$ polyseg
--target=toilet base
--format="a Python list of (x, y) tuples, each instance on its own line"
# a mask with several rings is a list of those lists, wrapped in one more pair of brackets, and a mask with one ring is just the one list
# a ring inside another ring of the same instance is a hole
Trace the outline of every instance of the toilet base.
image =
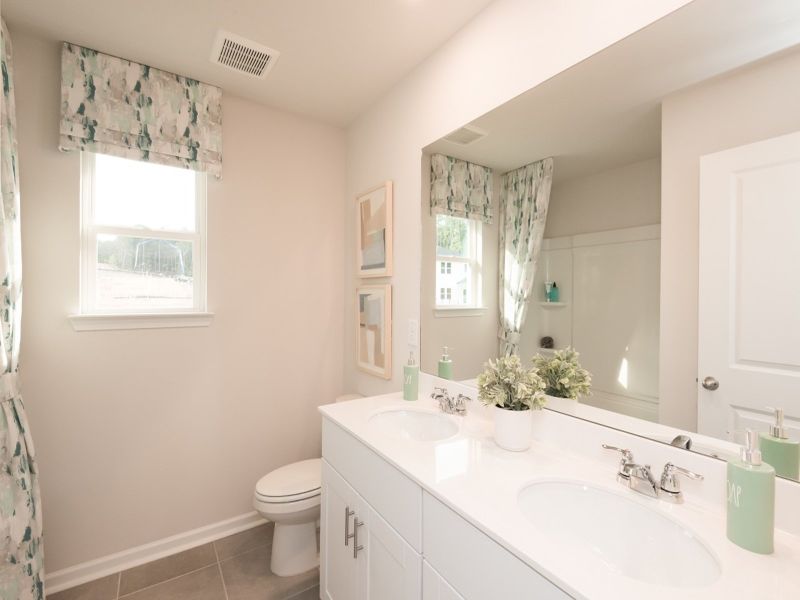
[(317, 550), (317, 542), (316, 521), (296, 524), (275, 523), (270, 566), (272, 572), (279, 576), (290, 576), (302, 573), (319, 566), (319, 554)]

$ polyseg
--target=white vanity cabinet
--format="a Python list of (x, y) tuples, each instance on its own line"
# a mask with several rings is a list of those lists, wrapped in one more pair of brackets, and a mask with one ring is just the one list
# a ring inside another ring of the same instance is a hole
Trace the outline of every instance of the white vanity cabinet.
[(569, 596), (492, 539), (428, 493), (421, 486), (335, 423), (324, 418), (321, 523), (321, 592), (323, 600), (546, 600), (568, 600)]

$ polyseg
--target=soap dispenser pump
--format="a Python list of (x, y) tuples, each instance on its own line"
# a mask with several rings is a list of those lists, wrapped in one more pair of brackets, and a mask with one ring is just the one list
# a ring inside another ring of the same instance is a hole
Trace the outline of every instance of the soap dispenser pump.
[(740, 459), (729, 461), (727, 467), (727, 538), (746, 550), (762, 554), (770, 554), (774, 552), (775, 471), (773, 467), (763, 462), (759, 446), (759, 437), (755, 431), (747, 429), (745, 443), (742, 448)]
[(784, 410), (780, 408), (775, 408), (775, 422), (770, 428), (769, 433), (760, 433), (760, 442), (763, 461), (775, 468), (776, 475), (796, 480), (800, 479), (800, 442), (790, 440), (786, 433), (784, 425)]
[(452, 361), (448, 352), (449, 348), (446, 346), (444, 346), (442, 356), (438, 363), (438, 377), (445, 379), (452, 379)]

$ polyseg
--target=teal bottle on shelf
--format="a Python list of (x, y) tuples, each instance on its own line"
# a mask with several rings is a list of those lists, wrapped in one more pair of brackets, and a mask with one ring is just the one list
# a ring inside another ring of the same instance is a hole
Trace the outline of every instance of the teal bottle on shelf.
[(778, 407), (775, 411), (775, 424), (771, 426), (769, 433), (760, 433), (760, 445), (763, 461), (774, 468), (777, 476), (796, 480), (800, 480), (800, 442), (794, 441), (788, 438), (784, 425), (784, 410)]
[(554, 303), (559, 302), (560, 295), (560, 291), (558, 287), (556, 282), (553, 282), (548, 294), (548, 302), (552, 302)]
[(445, 346), (443, 350), (443, 354), (441, 358), (438, 363), (438, 377), (445, 379), (452, 379), (452, 361), (449, 355), (447, 346)]
[(769, 554), (774, 553), (775, 470), (771, 465), (763, 463), (759, 445), (759, 437), (755, 431), (748, 429), (746, 433), (746, 441), (739, 460), (729, 460), (727, 467), (727, 536), (729, 540), (741, 547), (754, 553)]
[(417, 365), (412, 351), (410, 354), (408, 362), (403, 369), (404, 373), (403, 394), (404, 400), (411, 401), (418, 400), (419, 380), (419, 366)]

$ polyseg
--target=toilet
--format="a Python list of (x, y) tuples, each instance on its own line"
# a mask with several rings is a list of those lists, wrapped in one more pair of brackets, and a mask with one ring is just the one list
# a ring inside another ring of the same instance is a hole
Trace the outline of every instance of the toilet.
[[(258, 480), (255, 489), (253, 503), (255, 509), (261, 516), (275, 524), (272, 547), (270, 569), (277, 576), (290, 576), (305, 572), (319, 565), (319, 557), (317, 541), (317, 522), (320, 516), (321, 488), (321, 458), (315, 458), (289, 464), (274, 470)], [(336, 403), (363, 397), (357, 393), (336, 397)]]

